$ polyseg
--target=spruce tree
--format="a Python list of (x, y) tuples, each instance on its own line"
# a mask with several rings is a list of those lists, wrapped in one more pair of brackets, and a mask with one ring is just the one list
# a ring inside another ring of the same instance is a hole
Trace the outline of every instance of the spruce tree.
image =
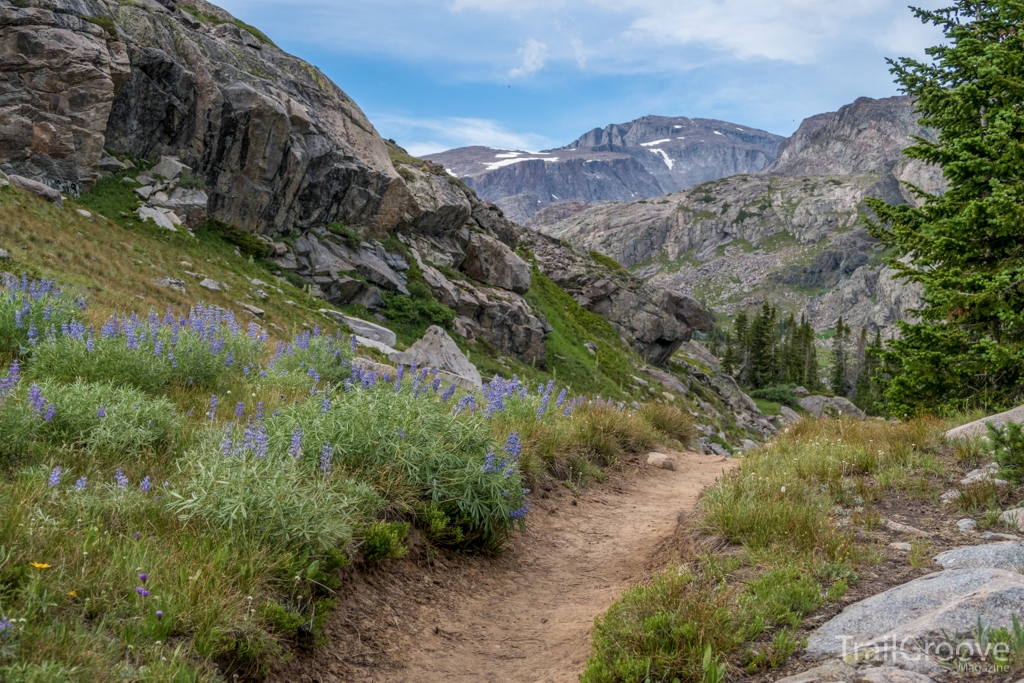
[(848, 342), (849, 329), (844, 323), (841, 316), (837, 323), (835, 335), (833, 339), (833, 365), (830, 377), (830, 383), (832, 391), (836, 396), (847, 396), (846, 378), (848, 363), (847, 340)]
[(917, 319), (900, 324), (901, 336), (891, 342), (885, 357), (894, 374), (886, 392), (893, 412), (900, 415), (951, 404), (996, 409), (1024, 402), (1024, 120), (1024, 3), (1019, 0), (958, 0), (952, 8), (932, 11), (913, 9), (918, 19), (941, 27), (947, 37), (943, 45), (928, 49), (929, 63), (906, 58), (889, 62), (903, 92), (915, 98), (922, 125), (938, 132), (935, 140), (918, 139), (905, 155), (942, 168), (949, 188), (940, 196), (931, 196), (913, 187), (921, 206), (891, 206), (879, 200), (869, 200), (878, 220), (870, 225), (871, 233), (896, 251), (890, 263), (905, 279), (923, 285), (923, 304)]

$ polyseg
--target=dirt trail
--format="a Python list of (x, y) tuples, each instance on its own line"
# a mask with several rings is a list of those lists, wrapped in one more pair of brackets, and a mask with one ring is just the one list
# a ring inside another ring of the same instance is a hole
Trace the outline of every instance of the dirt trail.
[(643, 465), (574, 497), (560, 486), (535, 497), (527, 534), (518, 534), (510, 549), (494, 560), (470, 558), (423, 567), (410, 563), (370, 576), (358, 576), (341, 599), (342, 606), (327, 628), (331, 644), (285, 666), (272, 680), (282, 683), (351, 681), (401, 683), (567, 683), (577, 681), (588, 657), (593, 619), (604, 612), (631, 585), (665, 566), (681, 512), (690, 512), (702, 490), (733, 465), (727, 458), (677, 453), (678, 471), (652, 470)]

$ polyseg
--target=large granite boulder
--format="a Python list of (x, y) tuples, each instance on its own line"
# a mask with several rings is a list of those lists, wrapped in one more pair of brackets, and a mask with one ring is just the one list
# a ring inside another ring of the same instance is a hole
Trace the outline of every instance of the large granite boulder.
[(1016, 423), (1024, 423), (1024, 404), (1008, 411), (994, 415), (951, 429), (945, 433), (945, 438), (951, 440), (963, 440), (982, 437), (988, 435), (988, 425), (999, 427), (1011, 422)]
[(525, 294), (531, 286), (531, 275), (530, 266), (501, 241), (484, 234), (475, 233), (470, 236), (466, 249), (466, 257), (461, 267), (464, 272), (477, 281), (521, 294)]
[(866, 414), (848, 399), (841, 397), (829, 397), (817, 395), (811, 395), (800, 399), (799, 404), (802, 409), (808, 412), (814, 418), (829, 417), (849, 417), (860, 420), (866, 420)]
[(933, 559), (945, 569), (982, 568), (992, 568), (1013, 571), (1024, 572), (1024, 542), (1011, 541), (972, 546), (966, 546), (957, 548), (941, 553)]
[(1024, 601), (1024, 576), (1018, 572), (988, 568), (963, 568), (937, 572), (894, 588), (849, 606), (837, 616), (811, 634), (807, 641), (805, 657), (815, 659), (852, 653), (855, 646), (861, 649), (895, 643), (916, 649), (936, 646), (952, 638), (969, 636), (977, 627), (979, 615), (986, 626), (992, 628), (1011, 627), (1013, 615), (1018, 614)]
[(434, 367), (452, 377), (457, 383), (466, 388), (477, 390), (482, 389), (482, 379), (477, 369), (461, 351), (450, 336), (440, 327), (430, 326), (422, 338), (405, 351), (392, 354), (389, 359), (396, 363), (410, 365), (415, 361), (421, 367)]

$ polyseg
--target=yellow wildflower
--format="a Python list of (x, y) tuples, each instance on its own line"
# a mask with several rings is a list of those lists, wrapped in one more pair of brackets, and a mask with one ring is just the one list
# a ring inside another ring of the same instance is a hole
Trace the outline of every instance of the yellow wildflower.
[(71, 591), (70, 591), (68, 595), (71, 597), (77, 597), (77, 592), (73, 590)]
[(50, 564), (34, 562), (31, 562), (30, 565), (38, 569), (46, 569), (50, 568)]

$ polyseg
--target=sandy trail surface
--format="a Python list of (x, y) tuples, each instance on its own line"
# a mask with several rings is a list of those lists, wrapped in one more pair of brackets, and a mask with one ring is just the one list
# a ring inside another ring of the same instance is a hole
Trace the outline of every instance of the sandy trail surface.
[(679, 515), (691, 513), (703, 489), (736, 464), (727, 458), (676, 452), (677, 471), (657, 470), (638, 465), (574, 496), (559, 483), (535, 494), (527, 533), (517, 534), (509, 549), (499, 557), (394, 563), (374, 573), (354, 575), (339, 595), (340, 607), (326, 628), (331, 643), (286, 664), (269, 679), (278, 683), (347, 682), (436, 683), (565, 683), (577, 681), (589, 654), (592, 622), (631, 586), (663, 568), (678, 544)]

